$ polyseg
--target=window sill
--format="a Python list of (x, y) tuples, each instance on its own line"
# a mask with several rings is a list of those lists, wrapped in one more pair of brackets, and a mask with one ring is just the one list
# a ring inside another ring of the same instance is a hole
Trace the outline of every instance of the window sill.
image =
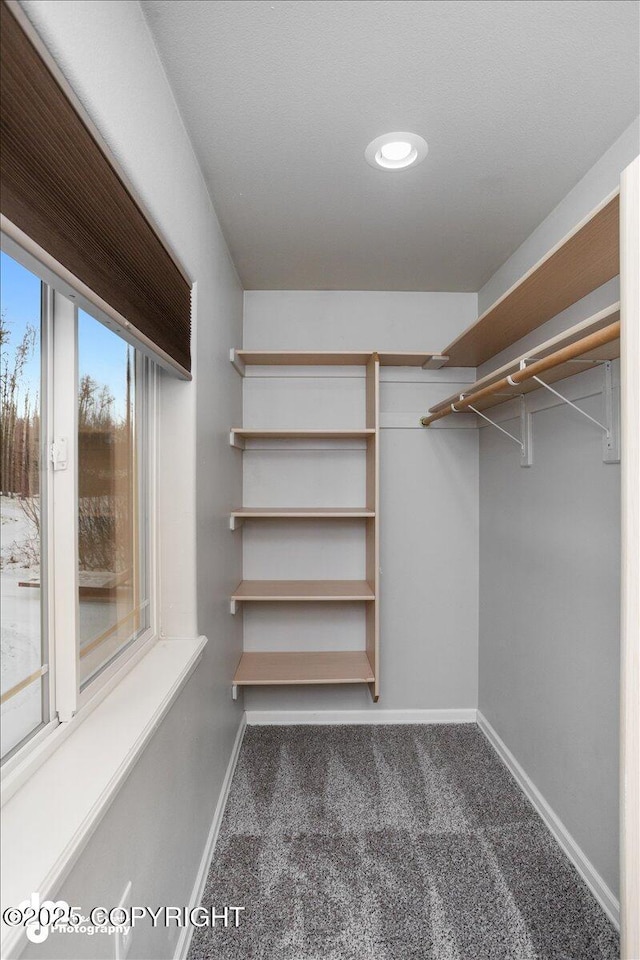
[[(28, 899), (33, 891), (39, 892), (42, 899), (51, 897), (77, 858), (155, 731), (200, 661), (207, 638), (158, 641), (99, 704), (17, 790), (3, 806), (1, 814), (3, 840), (2, 859), (2, 909)], [(3, 924), (1, 956), (17, 956), (23, 944), (24, 928), (10, 928)]]

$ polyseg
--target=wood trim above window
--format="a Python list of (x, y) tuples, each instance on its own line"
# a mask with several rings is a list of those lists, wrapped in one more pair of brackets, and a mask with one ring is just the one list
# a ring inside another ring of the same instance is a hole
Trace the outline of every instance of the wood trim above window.
[(138, 331), (147, 350), (155, 348), (179, 375), (190, 378), (191, 286), (118, 173), (4, 0), (0, 5), (1, 89), (0, 93), (1, 169), (0, 212), (13, 224), (126, 321), (131, 335)]

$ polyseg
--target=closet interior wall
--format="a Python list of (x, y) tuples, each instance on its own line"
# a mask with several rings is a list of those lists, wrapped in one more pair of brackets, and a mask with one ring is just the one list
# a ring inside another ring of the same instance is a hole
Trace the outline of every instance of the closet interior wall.
[[(374, 704), (367, 686), (245, 687), (244, 702), (246, 710), (411, 709), (474, 708), (477, 700), (478, 466), (478, 433), (453, 423), (426, 436), (419, 423), (420, 412), (446, 392), (461, 388), (473, 379), (474, 370), (423, 370), (418, 367), (382, 367), (380, 375), (380, 701)], [(246, 291), (243, 348), (251, 350), (334, 350), (429, 351), (431, 343), (445, 344), (474, 320), (477, 308), (476, 294), (279, 291)], [(347, 441), (252, 441), (243, 452), (244, 506), (330, 506), (364, 503), (364, 440)], [(364, 367), (255, 367), (247, 368), (243, 381), (244, 427), (343, 428), (365, 426)], [(359, 520), (246, 521), (234, 536), (243, 536), (244, 579), (363, 579), (365, 571), (365, 525)], [(243, 604), (244, 651), (365, 649), (365, 604)], [(446, 570), (454, 568), (460, 573), (453, 579)]]
[[(602, 462), (602, 431), (553, 396), (541, 390), (527, 400), (532, 416), (534, 466), (521, 469), (517, 447), (490, 426), (480, 428), (480, 551), (479, 708), (616, 896), (618, 888), (618, 817), (620, 465)], [(559, 390), (595, 418), (602, 419), (603, 369), (593, 369), (559, 383)], [(491, 415), (505, 428), (518, 434), (519, 412), (513, 403), (491, 409)], [(619, 398), (619, 361), (613, 361), (613, 380)]]
[[(489, 425), (480, 428), (480, 536), (479, 709), (591, 864), (602, 896), (614, 909), (619, 887), (619, 812), (620, 472), (619, 464), (602, 462), (602, 431), (542, 389), (526, 399), (533, 419), (533, 467), (521, 469), (517, 447)], [(640, 122), (636, 119), (479, 292), (479, 310), (484, 312), (610, 194), (619, 188), (621, 174), (638, 154)], [(619, 300), (619, 281), (616, 276), (477, 369), (479, 378)], [(603, 370), (592, 369), (557, 384), (559, 390), (597, 419), (603, 419)], [(512, 432), (518, 433), (517, 400), (491, 409), (491, 416)], [(614, 387), (619, 386), (619, 360), (611, 365)]]
[[(488, 424), (479, 429), (480, 514), (479, 709), (592, 864), (614, 901), (618, 894), (619, 778), (620, 464), (603, 462), (602, 431), (545, 390), (528, 395), (527, 406), (532, 413), (533, 467), (521, 468), (517, 447)], [(619, 184), (620, 173), (637, 152), (638, 127), (634, 124), (481, 291), (478, 299), (485, 306), (521, 275)], [(615, 277), (477, 369), (479, 378), (619, 300), (619, 279)], [(554, 385), (594, 418), (602, 420), (604, 371), (597, 366)], [(509, 431), (519, 433), (518, 400), (491, 408), (491, 416)], [(619, 406), (619, 360), (611, 363), (615, 406)]]

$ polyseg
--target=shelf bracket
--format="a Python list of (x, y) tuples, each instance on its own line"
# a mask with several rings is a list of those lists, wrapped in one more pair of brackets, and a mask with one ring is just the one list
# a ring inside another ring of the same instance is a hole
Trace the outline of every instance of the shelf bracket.
[(429, 370), (436, 370), (442, 368), (448, 361), (449, 357), (446, 355), (433, 355), (422, 365), (422, 369)]
[[(516, 443), (521, 447), (521, 451), (524, 452), (524, 445), (520, 438), (516, 437), (493, 420), (491, 419), (472, 405), (469, 405), (465, 408), (472, 411), (487, 422)], [(455, 409), (455, 407), (452, 403), (452, 408)]]
[(232, 700), (236, 701), (238, 698), (238, 685), (234, 683), (232, 686), (231, 690)]
[(235, 616), (238, 610), (238, 601), (234, 598), (233, 597), (230, 601), (230, 614)]
[(609, 428), (609, 434), (603, 435), (603, 463), (620, 463), (621, 454), (620, 449), (620, 406), (619, 399), (616, 395), (616, 389), (613, 385), (612, 368), (612, 361), (606, 361), (604, 365), (604, 392), (605, 422)]
[(233, 515), (231, 515), (229, 519), (229, 528), (232, 532), (238, 529), (243, 525), (244, 521), (243, 519)]
[(241, 450), (245, 450), (245, 442), (244, 438), (237, 436), (234, 431), (231, 431), (229, 437), (230, 446)]
[[(527, 410), (526, 403), (524, 395), (520, 395), (520, 437), (516, 437), (495, 421), (491, 419), (472, 405), (468, 405), (465, 409), (473, 411), (476, 414), (520, 446), (520, 463), (521, 467), (530, 467), (533, 462), (533, 449), (531, 415)], [(451, 404), (452, 410), (457, 412), (455, 404)], [(461, 394), (459, 399), (464, 400), (464, 394)]]
[[(458, 410), (455, 403), (451, 404), (451, 410), (455, 413), (462, 413), (467, 410), (472, 410), (477, 416), (481, 417), (515, 443), (520, 447), (520, 467), (529, 467), (533, 465), (533, 431), (531, 425), (531, 415), (528, 410), (524, 394), (520, 394), (520, 436), (516, 437), (498, 423), (469, 403), (462, 410)], [(456, 403), (461, 403), (465, 397), (464, 393), (461, 393)], [(429, 418), (423, 417), (421, 421), (422, 425), (427, 426), (424, 421)], [(514, 382), (513, 387), (518, 386)]]
[(533, 442), (532, 415), (527, 409), (525, 394), (520, 394), (520, 434), (522, 443), (521, 450), (521, 458), (520, 463), (521, 467), (531, 467), (533, 464)]
[(619, 425), (617, 421), (617, 404), (614, 403), (611, 361), (604, 361), (604, 380), (603, 393), (605, 413), (605, 423), (601, 422), (587, 413), (575, 403), (537, 376), (532, 377), (536, 382), (561, 400), (599, 428), (603, 433), (603, 462), (608, 463), (616, 463), (620, 461), (619, 437)]
[(245, 364), (243, 360), (237, 355), (237, 351), (232, 348), (230, 351), (230, 361), (238, 373), (243, 377), (245, 376)]

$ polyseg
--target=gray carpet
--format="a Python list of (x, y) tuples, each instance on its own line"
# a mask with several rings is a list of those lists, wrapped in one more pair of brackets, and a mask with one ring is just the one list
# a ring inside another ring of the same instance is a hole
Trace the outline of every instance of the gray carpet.
[(189, 955), (190, 960), (476, 960), (613, 960), (620, 955), (617, 933), (475, 724), (460, 725), (251, 727), (247, 729), (202, 904), (246, 907), (238, 928), (196, 929)]

